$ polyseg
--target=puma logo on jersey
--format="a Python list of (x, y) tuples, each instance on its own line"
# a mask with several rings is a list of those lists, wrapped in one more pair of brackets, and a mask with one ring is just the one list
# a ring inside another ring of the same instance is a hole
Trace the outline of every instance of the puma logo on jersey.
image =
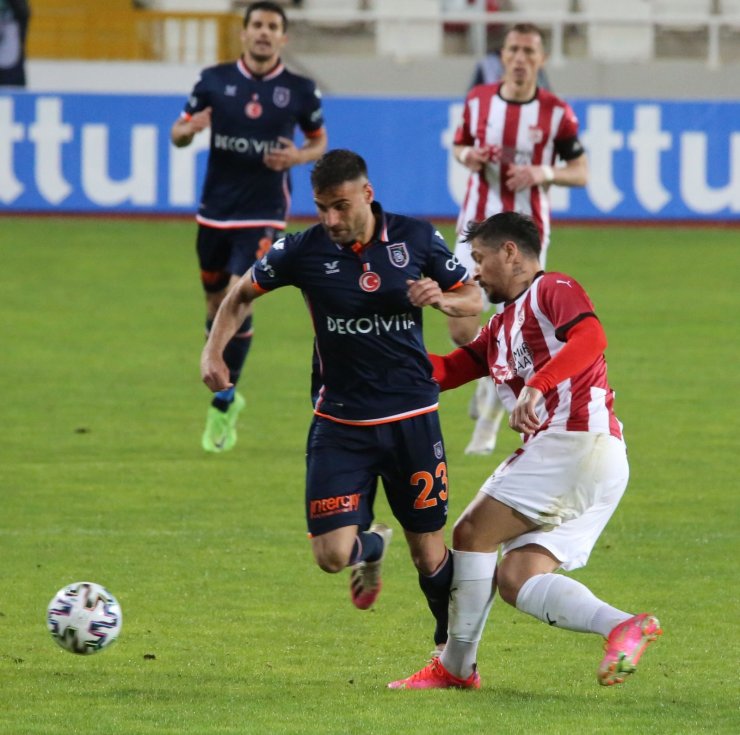
[(563, 284), (569, 286), (567, 287), (572, 287), (571, 281), (557, 279), (556, 282), (556, 284)]

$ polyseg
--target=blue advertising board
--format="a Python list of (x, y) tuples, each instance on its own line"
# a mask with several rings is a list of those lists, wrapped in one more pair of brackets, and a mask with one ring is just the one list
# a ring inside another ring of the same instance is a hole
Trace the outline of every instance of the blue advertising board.
[[(176, 149), (169, 143), (169, 129), (183, 106), (182, 96), (0, 92), (0, 212), (73, 212), (179, 214), (195, 213), (206, 160), (209, 135), (200, 134), (189, 148)], [(553, 214), (562, 219), (688, 220), (740, 220), (740, 102), (721, 102), (582, 99), (571, 102), (581, 123), (581, 136), (590, 158), (590, 181), (585, 189), (552, 188)], [(378, 199), (394, 211), (429, 217), (455, 217), (463, 194), (467, 171), (450, 156), (452, 135), (462, 108), (460, 99), (357, 98), (329, 97), (324, 102), (331, 147), (346, 147), (361, 153), (367, 160)], [(292, 216), (314, 215), (308, 178), (309, 166), (294, 171)]]

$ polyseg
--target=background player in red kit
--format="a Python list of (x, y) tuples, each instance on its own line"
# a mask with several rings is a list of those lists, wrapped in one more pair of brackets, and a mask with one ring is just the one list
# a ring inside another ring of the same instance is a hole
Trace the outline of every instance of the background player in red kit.
[[(211, 140), (206, 178), (196, 219), (199, 224), (197, 246), (202, 283), (206, 296), (206, 329), (209, 333), (215, 314), (229, 287), (272, 245), (276, 233), (285, 229), (290, 200), (289, 168), (318, 159), (327, 145), (319, 94), (314, 81), (287, 71), (279, 55), (286, 42), (287, 19), (281, 6), (273, 2), (254, 2), (246, 10), (241, 38), (244, 55), (237, 61), (204, 69), (182, 114), (172, 127), (172, 142), (179, 147), (190, 145), (195, 134), (211, 126)], [(245, 400), (235, 389), (252, 342), (252, 314), (249, 308), (242, 323), (226, 349), (225, 359), (230, 371), (232, 387), (213, 396), (201, 444), (207, 452), (224, 452), (236, 444), (236, 422)], [(303, 131), (306, 140), (299, 149), (293, 142), (296, 125)]]
[[(541, 261), (543, 268), (550, 237), (550, 207), (548, 189), (551, 185), (566, 186), (584, 186), (588, 180), (587, 160), (578, 137), (578, 121), (569, 105), (550, 92), (538, 86), (537, 78), (546, 60), (541, 30), (533, 24), (517, 24), (506, 33), (501, 54), (504, 74), (500, 82), (475, 86), (465, 100), (463, 118), (454, 136), (454, 156), (471, 171), (458, 222), (458, 240), (454, 253), (469, 272), (473, 271), (469, 244), (462, 236), (468, 224), (500, 212), (515, 211), (531, 215), (539, 228), (543, 250)], [(467, 449), (466, 454), (489, 454), (494, 448), (503, 410), (490, 381), (479, 382), (470, 414), (478, 421)], [(475, 338), (480, 326), (479, 319), (449, 320), (450, 334), (455, 344), (463, 346)], [(556, 157), (564, 162), (563, 166), (553, 167)]]
[[(505, 602), (551, 625), (575, 631), (598, 633), (606, 638), (606, 652), (596, 674), (601, 685), (616, 684), (633, 672), (647, 644), (661, 633), (657, 618), (645, 613), (633, 616), (597, 599), (584, 585), (555, 571), (584, 567), (594, 545), (625, 491), (629, 472), (621, 425), (613, 411), (614, 394), (608, 383), (604, 354), (606, 338), (588, 295), (572, 277), (561, 273), (543, 273), (539, 264), (540, 236), (533, 220), (517, 213), (500, 213), (468, 229), (478, 280), (492, 302), (505, 304), (473, 342), (444, 357), (433, 357), (434, 375), (444, 390), (490, 374), (510, 415), (510, 426), (524, 435), (524, 445), (498, 466), (456, 523), (453, 534), (454, 569), (450, 600), (449, 639), (440, 657), (409, 678), (390, 683), (390, 688), (478, 688), (477, 648), (494, 595), (494, 582)], [(496, 569), (499, 545), (503, 558)]]
[(280, 240), (255, 264), (229, 293), (221, 305), (202, 356), (201, 373), (211, 391), (228, 389), (231, 380), (221, 354), (254, 299), (279, 287), (291, 285), (301, 289), (314, 325), (319, 382), (307, 449), (306, 514), (315, 561), (324, 571), (336, 573), (351, 565), (350, 594), (356, 607), (367, 610), (374, 602), (381, 588), (381, 564), (392, 530), (373, 521), (373, 506), (379, 477), (394, 515), (402, 527), (427, 601), (436, 621), (435, 644), (442, 645), (447, 638), (447, 613), (452, 564), (444, 539), (448, 499), (446, 458), (438, 415), (438, 391), (423, 341), (422, 309), (429, 305), (450, 316), (476, 315), (482, 307), (480, 289), (454, 259), (439, 233), (427, 222), (386, 212), (375, 200), (364, 160), (354, 152), (334, 149), (320, 158), (310, 177), (320, 224)]

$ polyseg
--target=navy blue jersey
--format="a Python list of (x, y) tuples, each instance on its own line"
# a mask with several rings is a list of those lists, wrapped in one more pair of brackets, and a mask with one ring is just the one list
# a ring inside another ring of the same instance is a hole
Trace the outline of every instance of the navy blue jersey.
[(313, 81), (288, 71), (281, 62), (272, 72), (262, 77), (254, 76), (240, 58), (235, 62), (217, 65), (203, 70), (184, 109), (184, 116), (189, 116), (208, 107), (212, 108), (211, 140), (207, 171), (197, 218), (202, 225), (217, 227), (247, 227), (270, 226), (283, 230), (290, 201), (289, 172), (276, 172), (264, 166), (263, 157), (267, 150), (279, 146), (278, 137), (294, 139), (296, 125), (309, 137), (323, 128), (323, 117), (319, 93)]
[(345, 423), (370, 424), (397, 420), (437, 409), (438, 387), (431, 377), (431, 366), (423, 343), (422, 308), (412, 306), (407, 297), (407, 280), (428, 276), (437, 281), (443, 290), (451, 290), (466, 279), (466, 271), (451, 254), (442, 237), (431, 224), (412, 218), (384, 212), (376, 202), (372, 204), (378, 225), (373, 240), (365, 247), (338, 245), (330, 239), (321, 224), (280, 240), (252, 267), (252, 278), (258, 287), (266, 291), (291, 284), (302, 290), (313, 321), (322, 383), (315, 409), (315, 414)]

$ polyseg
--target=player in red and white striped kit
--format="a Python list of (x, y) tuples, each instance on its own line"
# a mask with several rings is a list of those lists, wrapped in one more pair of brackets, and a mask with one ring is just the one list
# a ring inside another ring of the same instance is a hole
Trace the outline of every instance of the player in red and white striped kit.
[[(458, 240), (455, 250), (456, 258), (473, 272), (469, 243), (462, 236), (469, 222), (480, 221), (499, 212), (514, 211), (531, 215), (538, 227), (542, 244), (542, 267), (550, 239), (550, 206), (548, 190), (551, 185), (574, 187), (586, 185), (588, 175), (587, 160), (578, 137), (578, 120), (568, 104), (550, 92), (537, 86), (537, 77), (546, 60), (540, 28), (532, 24), (520, 24), (511, 28), (506, 35), (501, 54), (504, 72), (501, 82), (476, 86), (469, 93), (465, 102), (463, 118), (454, 136), (454, 156), (471, 171), (458, 223)], [(479, 383), (471, 415), (477, 419), (475, 430), (465, 454), (489, 454), (493, 449), (504, 410), (487, 378)], [(450, 335), (457, 346), (466, 344), (475, 338), (480, 326), (476, 318), (449, 320)], [(553, 167), (557, 158), (564, 164)]]
[[(606, 638), (606, 651), (596, 674), (601, 685), (613, 685), (633, 673), (646, 646), (662, 632), (657, 618), (645, 612), (634, 616), (596, 598), (583, 584), (555, 571), (582, 568), (626, 489), (629, 472), (621, 425), (613, 411), (614, 394), (608, 383), (604, 353), (606, 338), (588, 295), (572, 277), (561, 273), (543, 273), (539, 263), (540, 241), (535, 223), (527, 216), (508, 211), (471, 226), (467, 233), (477, 270), (476, 277), (492, 303), (504, 303), (503, 311), (497, 313), (474, 341), (444, 357), (431, 356), (435, 377), (443, 391), (489, 374), (510, 414), (510, 426), (524, 435), (524, 445), (502, 463), (486, 481), (455, 525), (453, 536), (453, 576), (450, 596), (448, 641), (440, 657), (412, 676), (389, 684), (390, 688), (480, 688), (476, 662), (478, 644), (497, 588), (504, 601), (550, 625), (574, 631), (598, 633)], [(499, 546), (503, 555), (497, 569)]]

